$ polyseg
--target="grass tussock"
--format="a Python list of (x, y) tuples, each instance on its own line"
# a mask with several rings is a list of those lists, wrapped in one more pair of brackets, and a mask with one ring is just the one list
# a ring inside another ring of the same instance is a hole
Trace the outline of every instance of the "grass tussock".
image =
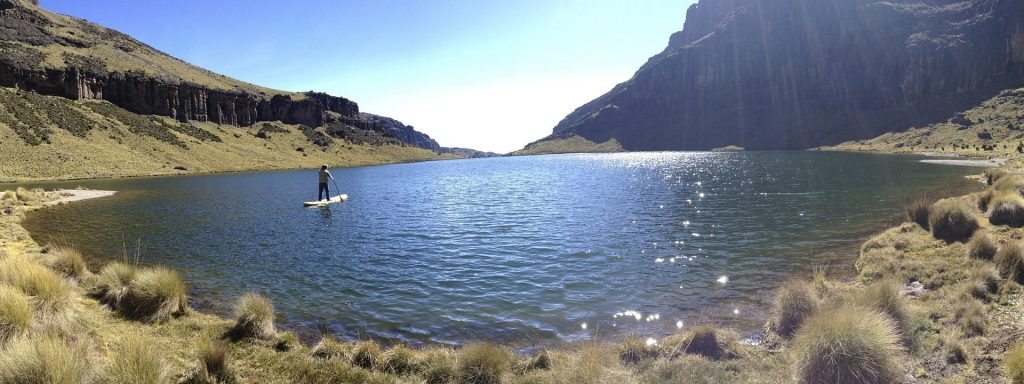
[(1000, 168), (992, 168), (984, 170), (984, 176), (986, 180), (987, 185), (992, 185), (1000, 180), (1004, 176), (1008, 174), (1004, 169)]
[(735, 348), (736, 336), (710, 325), (700, 325), (691, 328), (681, 334), (668, 337), (662, 342), (663, 354), (671, 360), (684, 354), (700, 356), (707, 359), (718, 360), (737, 357), (738, 353)]
[(372, 341), (369, 341), (358, 344), (353, 351), (352, 358), (352, 363), (359, 367), (367, 369), (374, 369), (380, 367), (384, 361), (384, 353), (376, 342)]
[(36, 306), (43, 311), (52, 313), (61, 312), (71, 307), (73, 303), (72, 289), (69, 283), (48, 268), (22, 257), (8, 256), (0, 260), (0, 283), (4, 283), (19, 289), (31, 297)]
[(991, 189), (986, 190), (976, 194), (977, 198), (977, 204), (979, 211), (983, 212), (987, 212), (989, 210), (990, 204), (996, 193)]
[(931, 208), (929, 216), (929, 226), (934, 237), (946, 241), (947, 243), (960, 242), (966, 242), (980, 226), (972, 213), (972, 209), (966, 205), (963, 201), (952, 199), (946, 199), (935, 203)]
[(137, 269), (133, 266), (122, 262), (113, 262), (104, 266), (101, 270), (96, 280), (96, 284), (97, 292), (101, 302), (114, 308), (118, 308), (128, 290), (128, 288), (137, 273)]
[(996, 254), (994, 261), (1003, 277), (1010, 281), (1015, 281), (1019, 283), (1024, 283), (1024, 248), (1019, 241), (1012, 241), (1002, 246)]
[(974, 259), (983, 260), (989, 260), (993, 259), (998, 250), (998, 245), (991, 238), (986, 231), (977, 231), (972, 237), (968, 245), (968, 256)]
[(421, 368), (421, 376), (427, 384), (445, 384), (454, 382), (458, 376), (457, 368), (455, 362), (456, 358), (450, 350), (444, 349), (437, 349), (424, 352), (420, 354), (419, 364)]
[(989, 221), (994, 225), (1005, 225), (1010, 227), (1019, 228), (1024, 226), (1024, 200), (1019, 193), (1015, 192), (1009, 193), (1002, 193), (994, 197), (990, 203)]
[(861, 307), (874, 309), (888, 316), (892, 319), (897, 330), (902, 334), (906, 335), (909, 328), (910, 320), (906, 306), (900, 295), (902, 284), (898, 281), (892, 278), (886, 278), (869, 285), (867, 288), (854, 298), (854, 303)]
[(106, 376), (105, 382), (115, 384), (162, 384), (168, 381), (168, 372), (161, 351), (152, 341), (137, 335), (133, 335), (126, 338), (120, 348), (114, 352)]
[(72, 384), (89, 383), (93, 378), (93, 374), (86, 349), (80, 345), (69, 344), (58, 337), (45, 335), (31, 338), (18, 338), (9, 343), (0, 356), (0, 383), (37, 384)]
[(898, 331), (892, 319), (879, 311), (853, 306), (845, 306), (834, 311), (825, 311), (809, 319), (804, 326), (797, 334), (791, 348), (795, 360), (796, 376), (800, 383), (899, 383), (902, 377), (899, 367), (901, 356)]
[(967, 362), (968, 358), (968, 354), (967, 349), (963, 342), (959, 338), (954, 335), (948, 335), (940, 338), (940, 343), (947, 362), (951, 364), (962, 364)]
[(998, 270), (992, 265), (986, 264), (976, 266), (971, 269), (967, 289), (968, 293), (972, 296), (979, 299), (987, 299), (990, 294), (996, 293), (999, 289), (1001, 278)]
[(6, 284), (0, 284), (0, 346), (13, 338), (24, 335), (28, 332), (32, 322), (33, 316), (33, 311), (28, 296), (19, 290)]
[(980, 336), (985, 334), (987, 330), (987, 318), (985, 305), (980, 302), (972, 298), (964, 298), (958, 305), (955, 314), (956, 321), (964, 335), (969, 336)]
[(164, 320), (184, 314), (187, 306), (186, 287), (180, 275), (175, 271), (160, 267), (155, 267), (139, 271), (130, 282), (117, 308), (120, 313), (130, 319), (146, 321), (155, 321)]
[(1024, 384), (1024, 342), (1018, 342), (1003, 356), (1003, 370), (1010, 382), (1014, 384)]
[(404, 375), (418, 371), (419, 365), (416, 359), (414, 351), (408, 347), (403, 345), (398, 345), (390, 350), (386, 355), (381, 370), (387, 373), (398, 375)]
[(636, 335), (628, 335), (618, 347), (619, 360), (626, 364), (637, 364), (643, 361), (656, 358), (659, 354), (653, 343), (649, 343), (648, 340)]
[(232, 334), (238, 337), (250, 337), (262, 339), (271, 339), (277, 334), (274, 322), (275, 318), (275, 311), (273, 305), (270, 300), (263, 296), (255, 293), (245, 293), (236, 304), (234, 309), (236, 321), (235, 325), (231, 331)]
[(504, 376), (508, 372), (515, 357), (512, 352), (504, 348), (488, 343), (475, 343), (463, 347), (457, 354), (457, 381), (461, 383), (474, 384), (496, 384), (501, 383)]
[(317, 359), (332, 359), (345, 357), (351, 352), (351, 348), (350, 344), (340, 342), (335, 339), (325, 335), (313, 348), (311, 356)]
[(53, 247), (46, 255), (43, 260), (44, 264), (59, 273), (67, 277), (82, 278), (87, 272), (86, 263), (82, 254), (77, 250), (73, 248), (64, 246)]
[(907, 203), (904, 208), (907, 218), (912, 222), (916, 223), (925, 229), (929, 229), (929, 217), (931, 205), (932, 204), (930, 200), (926, 198), (918, 198)]
[(211, 338), (206, 338), (201, 343), (195, 352), (198, 363), (198, 367), (188, 375), (184, 381), (185, 383), (196, 384), (218, 384), (232, 383), (237, 382), (234, 373), (230, 367), (230, 357), (228, 351), (228, 345), (224, 341)]
[(777, 330), (778, 334), (784, 337), (791, 337), (800, 327), (806, 319), (814, 314), (818, 306), (817, 300), (810, 284), (803, 281), (795, 280), (782, 286), (777, 293), (775, 300), (775, 310), (778, 317), (777, 324)]

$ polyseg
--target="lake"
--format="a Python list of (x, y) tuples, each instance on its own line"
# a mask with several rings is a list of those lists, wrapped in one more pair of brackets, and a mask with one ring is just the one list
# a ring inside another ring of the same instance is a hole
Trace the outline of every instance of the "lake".
[(107, 261), (141, 250), (140, 261), (179, 268), (191, 286), (194, 305), (219, 314), (229, 314), (233, 300), (248, 290), (271, 297), (286, 328), (329, 332), (348, 337), (456, 344), (476, 340), (490, 340), (524, 346), (541, 346), (594, 338), (614, 338), (629, 333), (655, 338), (699, 322), (713, 322), (754, 333), (767, 319), (774, 289), (788, 278), (810, 275), (817, 268), (831, 268), (848, 274), (857, 254), (858, 240), (899, 218), (904, 200), (942, 188), (971, 188), (963, 176), (978, 169), (920, 163), (912, 156), (783, 151), (779, 152), (582, 154), (441, 161), (332, 170), (349, 201), (324, 208), (303, 208), (301, 202), (316, 199), (315, 170), (63, 182), (29, 183), (49, 188), (82, 186), (120, 191), (116, 196), (36, 211), (23, 224), (39, 242), (58, 236)]

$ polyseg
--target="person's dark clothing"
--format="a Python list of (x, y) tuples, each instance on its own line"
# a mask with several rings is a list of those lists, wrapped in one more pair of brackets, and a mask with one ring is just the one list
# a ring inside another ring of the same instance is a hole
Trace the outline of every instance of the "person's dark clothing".
[(330, 197), (328, 185), (328, 183), (324, 182), (323, 183), (319, 183), (318, 198), (318, 200), (323, 200), (323, 196), (325, 196), (329, 199)]

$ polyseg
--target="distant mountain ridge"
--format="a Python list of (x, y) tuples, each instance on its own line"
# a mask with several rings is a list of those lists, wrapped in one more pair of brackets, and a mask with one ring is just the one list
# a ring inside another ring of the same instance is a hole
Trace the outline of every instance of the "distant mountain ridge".
[(378, 116), (360, 113), (358, 104), (348, 99), (317, 92), (294, 93), (270, 89), (239, 81), (192, 65), (161, 52), (122, 33), (75, 18), (49, 12), (39, 7), (37, 1), (17, 0), (0, 0), (0, 86), (24, 90), (76, 100), (105, 100), (134, 113), (169, 117), (181, 121), (209, 122), (244, 127), (260, 122), (279, 121), (284, 123), (317, 127), (338, 123), (381, 132), (411, 145), (437, 151), (441, 146), (427, 136), (395, 121), (400, 128)]
[(684, 29), (672, 35), (665, 50), (649, 59), (632, 78), (566, 116), (542, 142), (562, 141), (578, 136), (590, 142), (604, 143), (614, 139), (626, 150), (701, 150), (735, 145), (751, 149), (798, 149), (838, 143), (941, 121), (1007, 89), (1024, 85), (1024, 0), (702, 0), (688, 9)]

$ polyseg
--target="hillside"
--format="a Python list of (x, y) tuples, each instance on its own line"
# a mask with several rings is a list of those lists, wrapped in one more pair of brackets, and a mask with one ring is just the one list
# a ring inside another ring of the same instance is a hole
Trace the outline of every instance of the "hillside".
[(664, 51), (650, 58), (631, 78), (566, 116), (542, 142), (578, 136), (595, 144), (614, 139), (626, 150), (703, 150), (734, 145), (750, 149), (793, 149), (832, 144), (939, 122), (1006, 89), (1024, 86), (1024, 2), (1016, 0), (894, 0), (702, 0), (688, 9), (684, 29), (672, 35)]
[(0, 167), (0, 180), (53, 179), (149, 175), (183, 172), (211, 172), (306, 167), (327, 163), (341, 166), (458, 157), (439, 153), (441, 146), (430, 137), (390, 118), (361, 113), (357, 104), (348, 99), (315, 92), (295, 93), (265, 88), (208, 71), (168, 55), (126, 35), (83, 20), (50, 12), (27, 0), (0, 0), (0, 147), (5, 155)]
[(1024, 88), (1007, 90), (965, 112), (953, 114), (947, 121), (896, 133), (887, 133), (871, 139), (845, 142), (841, 144), (820, 148), (826, 150), (903, 153), (932, 152), (976, 156), (1009, 156), (1024, 153)]

